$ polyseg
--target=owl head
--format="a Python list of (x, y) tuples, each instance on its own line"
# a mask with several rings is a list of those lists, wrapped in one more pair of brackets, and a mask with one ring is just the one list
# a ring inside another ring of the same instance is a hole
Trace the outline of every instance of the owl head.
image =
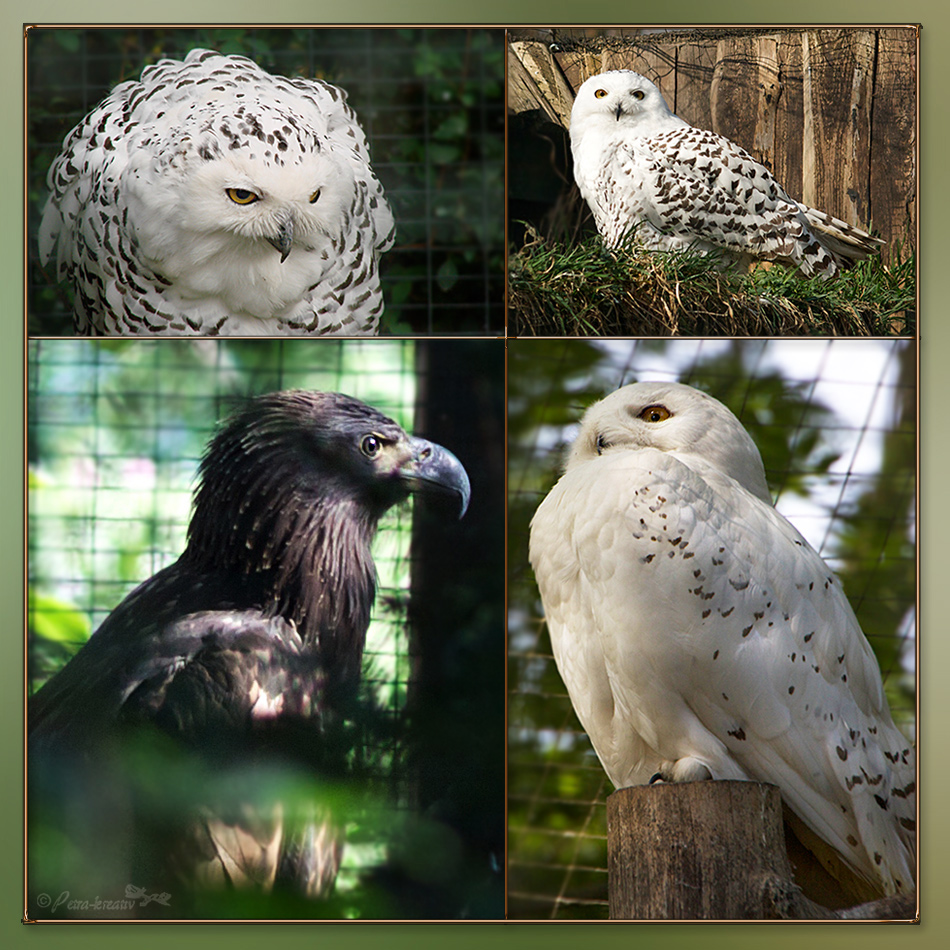
[(210, 160), (195, 163), (183, 181), (176, 216), (182, 228), (215, 239), (247, 243), (263, 256), (276, 256), (282, 264), (294, 251), (303, 253), (326, 247), (341, 234), (357, 203), (357, 184), (351, 165), (324, 149), (298, 155), (281, 164), (253, 152), (221, 152)]
[(392, 229), (392, 216), (368, 164), (355, 146), (340, 143), (320, 125), (289, 116), (283, 110), (258, 103), (238, 115), (216, 112), (213, 119), (196, 109), (166, 133), (161, 148), (131, 149), (122, 190), (128, 205), (138, 253), (154, 272), (172, 282), (188, 298), (218, 297), (232, 306), (265, 317), (278, 312), (313, 286), (353, 242), (358, 229), (367, 254), (374, 254)]
[(592, 131), (608, 134), (619, 129), (645, 136), (688, 125), (671, 112), (658, 88), (641, 74), (628, 70), (616, 70), (595, 75), (586, 80), (578, 90), (572, 111), (570, 131), (572, 142), (576, 144), (581, 137)]
[(624, 386), (590, 407), (583, 418), (580, 432), (572, 448), (567, 468), (616, 452), (653, 449), (683, 457), (689, 456), (693, 467), (698, 462), (733, 479), (754, 495), (771, 505), (771, 500), (759, 451), (746, 430), (732, 412), (718, 400), (690, 386), (671, 382), (643, 382)]

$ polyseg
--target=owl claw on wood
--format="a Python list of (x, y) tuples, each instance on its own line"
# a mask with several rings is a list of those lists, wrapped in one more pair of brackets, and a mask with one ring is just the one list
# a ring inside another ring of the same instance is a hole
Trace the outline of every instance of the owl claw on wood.
[(383, 307), (378, 270), (379, 255), (393, 246), (394, 221), (381, 186), (371, 167), (366, 138), (343, 90), (322, 81), (270, 75), (248, 59), (195, 48), (181, 61), (166, 59), (144, 70), (140, 79), (122, 83), (70, 132), (47, 177), (50, 193), (39, 232), (39, 253), (73, 289), (77, 333), (116, 335), (362, 335), (375, 333)]

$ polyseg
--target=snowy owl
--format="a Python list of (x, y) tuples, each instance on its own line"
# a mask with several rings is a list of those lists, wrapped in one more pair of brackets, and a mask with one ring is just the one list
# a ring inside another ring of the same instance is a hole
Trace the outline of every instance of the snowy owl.
[(530, 558), (540, 590), (555, 659), (576, 711), (611, 781), (619, 788), (653, 781), (752, 780), (778, 785), (794, 835), (827, 869), (840, 906), (913, 890), (915, 863), (915, 751), (891, 719), (877, 662), (835, 575), (810, 545), (772, 505), (760, 455), (748, 433), (724, 404), (690, 386), (646, 381), (625, 386), (588, 409), (561, 478), (539, 507), (531, 525)]
[(370, 164), (366, 138), (343, 90), (325, 82), (270, 75), (248, 59), (195, 48), (181, 61), (166, 59), (144, 69), (140, 79), (122, 83), (70, 132), (47, 177), (50, 193), (39, 232), (39, 252), (73, 288), (78, 333), (192, 335), (354, 335), (375, 333), (383, 306), (378, 273), (378, 256), (391, 247), (395, 231), (391, 211)]
[(713, 132), (696, 129), (671, 112), (656, 85), (634, 71), (620, 70), (594, 75), (580, 86), (572, 111), (570, 129), (575, 178), (607, 246), (615, 247), (633, 232), (640, 243), (655, 251), (693, 249), (745, 265), (757, 259), (775, 261), (800, 270), (806, 276), (834, 277), (842, 266), (871, 254), (882, 242), (842, 221), (791, 199), (765, 166), (729, 140)]

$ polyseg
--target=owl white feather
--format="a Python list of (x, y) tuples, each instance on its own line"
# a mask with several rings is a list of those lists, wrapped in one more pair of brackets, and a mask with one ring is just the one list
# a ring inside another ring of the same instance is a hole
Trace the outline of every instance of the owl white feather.
[(719, 401), (688, 386), (671, 383), (639, 383), (622, 388), (587, 410), (563, 476), (536, 511), (531, 527), (530, 558), (538, 582), (557, 665), (577, 713), (611, 781), (619, 788), (651, 782), (717, 779), (753, 780), (777, 784), (795, 828), (853, 903), (913, 890), (915, 877), (915, 752), (891, 719), (877, 663), (835, 575), (801, 535), (772, 505), (759, 452), (738, 419)]
[(55, 262), (57, 276), (73, 286), (77, 331), (81, 333), (191, 335), (374, 334), (383, 307), (378, 270), (379, 255), (393, 245), (393, 216), (370, 164), (367, 141), (343, 90), (322, 81), (271, 76), (248, 59), (195, 48), (181, 61), (167, 59), (144, 69), (140, 79), (122, 83), (70, 132), (47, 177), (50, 193), (38, 235), (41, 260)]
[(572, 110), (570, 132), (576, 180), (607, 246), (615, 247), (631, 236), (649, 249), (665, 251), (688, 249), (720, 255), (726, 263), (748, 264), (756, 260), (775, 261), (798, 270), (806, 276), (834, 277), (841, 268), (874, 252), (882, 242), (847, 223), (790, 198), (766, 167), (723, 136), (693, 127), (671, 112), (656, 85), (634, 71), (616, 70), (588, 78), (579, 89)]

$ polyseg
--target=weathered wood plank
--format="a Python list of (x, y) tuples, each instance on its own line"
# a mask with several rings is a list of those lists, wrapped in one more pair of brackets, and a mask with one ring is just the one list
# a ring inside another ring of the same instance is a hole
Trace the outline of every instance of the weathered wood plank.
[(568, 127), (574, 92), (546, 45), (536, 42), (511, 42), (508, 49), (508, 111), (519, 112), (540, 109), (553, 123)]
[(775, 118), (779, 90), (779, 71), (777, 59), (777, 39), (773, 36), (752, 35), (743, 37), (727, 37), (718, 43), (717, 60), (710, 89), (712, 129), (741, 145), (757, 159), (773, 170), (775, 162)]
[(871, 73), (876, 37), (872, 30), (824, 30), (804, 31), (802, 38), (804, 129), (804, 172), (801, 198), (805, 203), (837, 216), (852, 224), (864, 227), (870, 217), (870, 91)]
[(775, 146), (773, 156), (773, 174), (791, 196), (800, 197), (802, 193), (803, 165), (803, 99), (802, 84), (801, 43), (798, 34), (782, 34), (778, 46), (780, 89), (775, 126)]
[(917, 74), (916, 51), (917, 36), (913, 30), (895, 28), (880, 30), (875, 72), (871, 117), (872, 141), (872, 159), (870, 168), (871, 222), (888, 242), (887, 251), (894, 254), (898, 240), (903, 245), (901, 257), (906, 259), (909, 250), (915, 247), (918, 215), (916, 195)]
[(675, 80), (675, 99), (669, 99), (668, 103), (674, 112), (696, 127), (711, 129), (713, 122), (709, 91), (716, 63), (717, 43), (710, 39), (703, 42), (696, 42), (669, 47), (670, 54), (674, 57), (676, 67)]

